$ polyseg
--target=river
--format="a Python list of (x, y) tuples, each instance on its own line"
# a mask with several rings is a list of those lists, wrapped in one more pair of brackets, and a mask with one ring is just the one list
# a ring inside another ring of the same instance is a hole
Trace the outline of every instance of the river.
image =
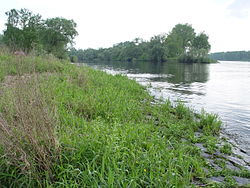
[(250, 155), (250, 62), (219, 61), (221, 62), (214, 64), (186, 64), (170, 62), (166, 63), (134, 62), (96, 62), (86, 63), (90, 66), (107, 72), (111, 74), (120, 74), (127, 75), (129, 78), (134, 79), (141, 84), (147, 87), (149, 92), (158, 99), (170, 99), (172, 102), (181, 101), (196, 111), (206, 110), (208, 112), (218, 114), (223, 123), (223, 134), (228, 136), (232, 140), (240, 147)]

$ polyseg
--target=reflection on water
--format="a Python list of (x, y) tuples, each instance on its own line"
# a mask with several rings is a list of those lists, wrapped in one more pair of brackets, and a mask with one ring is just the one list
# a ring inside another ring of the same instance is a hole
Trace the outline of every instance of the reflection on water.
[(157, 98), (169, 99), (172, 101), (182, 101), (199, 112), (203, 107), (207, 112), (218, 113), (223, 122), (226, 130), (232, 135), (236, 135), (242, 147), (250, 152), (250, 85), (250, 62), (221, 62), (218, 64), (183, 64), (170, 62), (166, 63), (133, 62), (92, 62), (87, 65), (106, 71), (111, 74), (123, 74), (137, 81), (141, 84), (146, 86), (150, 85), (149, 92)]
[(209, 70), (209, 65), (207, 64), (190, 64), (168, 63), (161, 63), (139, 62), (91, 62), (93, 63), (89, 63), (89, 65), (94, 66), (96, 66), (96, 68), (101, 68), (101, 69), (118, 71), (120, 73), (128, 73), (132, 75), (135, 74), (146, 78), (150, 78), (150, 77), (154, 78), (153, 81), (166, 81), (172, 83), (186, 83), (201, 82), (205, 82), (208, 80)]

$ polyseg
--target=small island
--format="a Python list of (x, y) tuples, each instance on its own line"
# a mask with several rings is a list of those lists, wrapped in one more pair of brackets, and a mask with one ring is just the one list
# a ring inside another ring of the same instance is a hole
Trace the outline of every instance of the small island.
[(91, 49), (81, 50), (71, 49), (70, 54), (71, 59), (73, 62), (78, 60), (80, 62), (97, 60), (102, 61), (140, 61), (161, 62), (173, 61), (185, 63), (211, 63), (216, 61), (209, 58), (208, 54), (211, 47), (208, 41), (208, 36), (204, 32), (197, 34), (190, 24), (178, 24), (167, 34), (162, 34), (154, 36), (148, 41), (146, 41), (140, 38), (137, 38), (132, 41), (128, 41), (119, 43), (114, 45), (110, 48)]

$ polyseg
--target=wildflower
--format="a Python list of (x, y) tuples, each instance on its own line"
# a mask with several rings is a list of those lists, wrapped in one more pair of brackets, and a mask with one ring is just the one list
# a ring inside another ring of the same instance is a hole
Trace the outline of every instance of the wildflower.
[(144, 169), (144, 173), (145, 172), (148, 170)]

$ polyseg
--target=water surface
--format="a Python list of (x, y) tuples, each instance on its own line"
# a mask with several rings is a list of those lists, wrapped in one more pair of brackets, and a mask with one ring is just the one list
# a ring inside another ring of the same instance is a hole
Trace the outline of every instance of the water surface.
[(93, 67), (107, 72), (113, 74), (123, 74), (137, 81), (141, 84), (147, 86), (150, 93), (157, 98), (169, 99), (174, 102), (181, 101), (195, 110), (199, 111), (203, 108), (208, 112), (215, 113), (219, 115), (225, 129), (224, 131), (242, 147), (250, 156), (250, 62), (231, 62), (221, 61), (220, 63), (214, 64), (198, 64), (166, 63), (133, 62), (92, 62), (87, 64)]

